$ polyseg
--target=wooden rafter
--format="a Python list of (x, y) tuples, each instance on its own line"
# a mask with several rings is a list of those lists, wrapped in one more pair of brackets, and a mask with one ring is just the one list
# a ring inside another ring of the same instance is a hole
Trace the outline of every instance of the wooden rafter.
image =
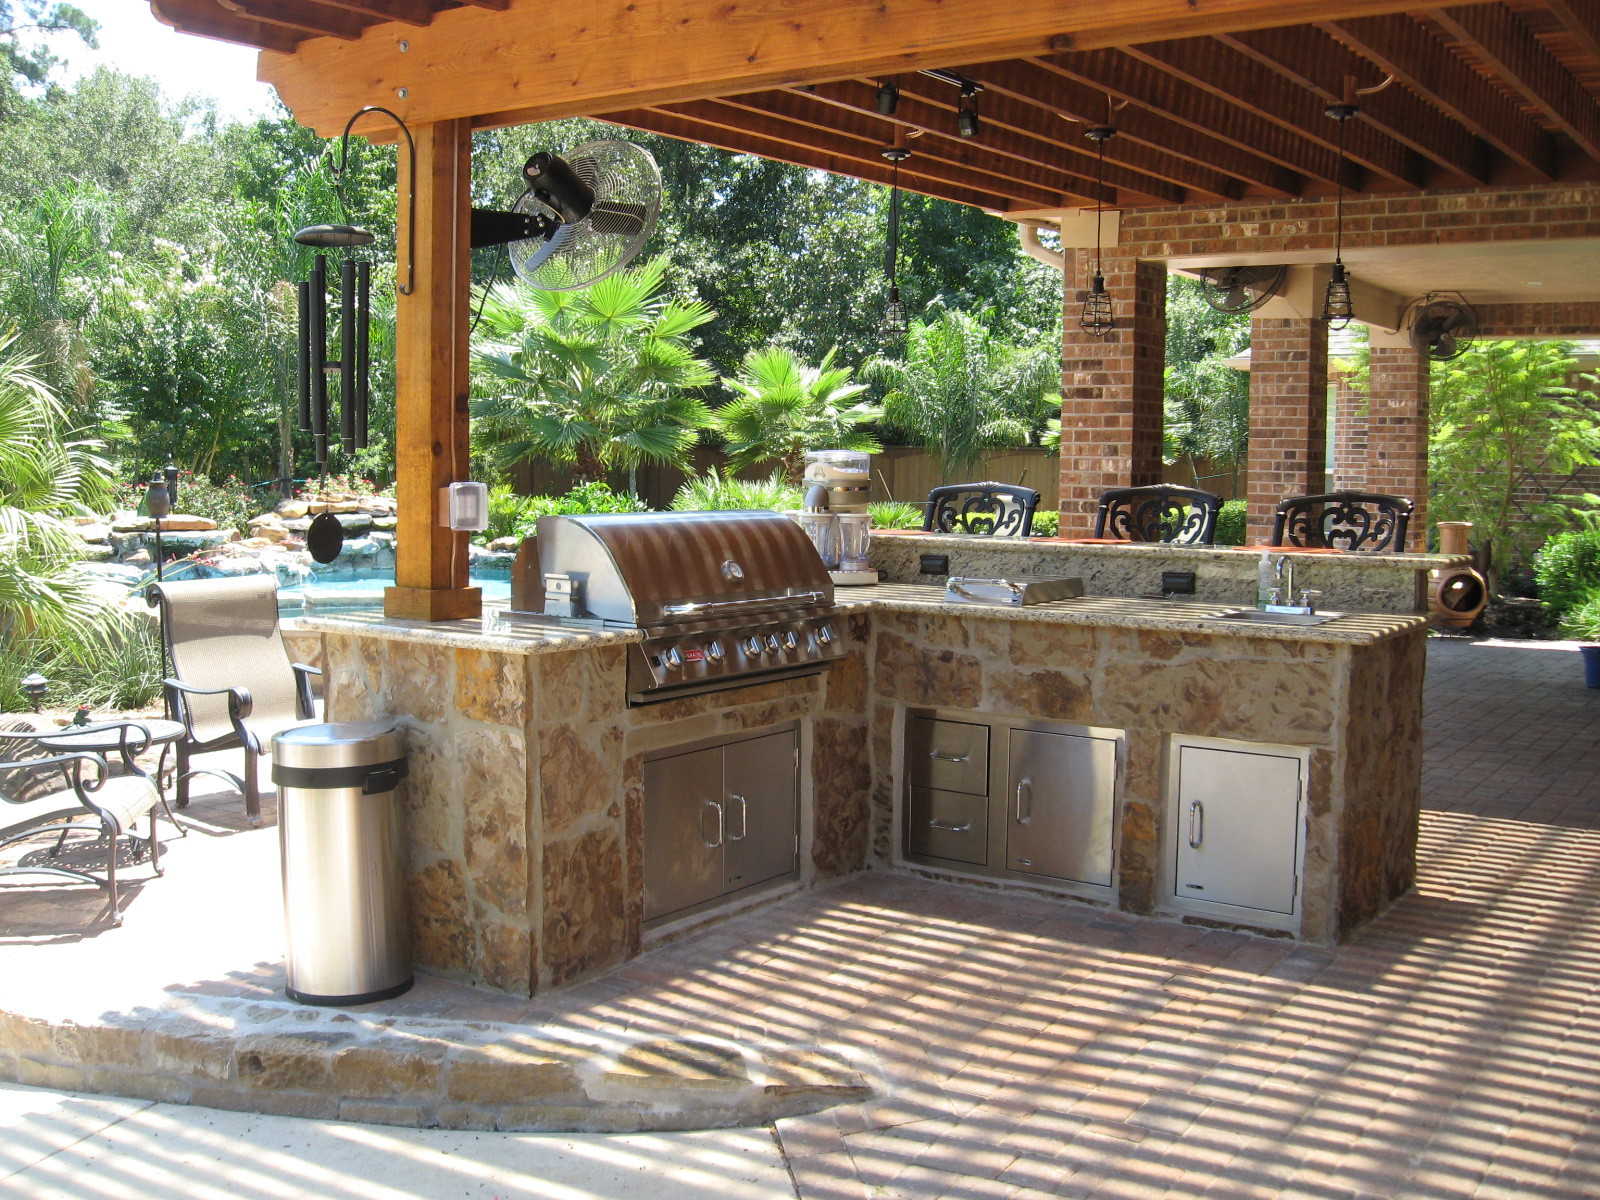
[(431, 23), (435, 9), (433, 0), (320, 0), (326, 6), (366, 15), (382, 21), (392, 21), (420, 27)]
[(1548, 180), (1556, 177), (1557, 163), (1554, 140), (1547, 132), (1417, 22), (1402, 15), (1322, 23), (1322, 29), (1393, 76), (1519, 164)]
[[(1346, 79), (1354, 79), (1361, 88), (1382, 84), (1375, 66), (1314, 26), (1298, 26), (1225, 35), (1218, 39), (1275, 70), (1324, 101), (1341, 100)], [(1398, 83), (1360, 98), (1361, 119), (1448, 171), (1478, 184), (1489, 179), (1488, 144)]]
[(259, 22), (315, 36), (328, 36), (347, 41), (356, 40), (370, 21), (354, 13), (309, 0), (216, 0), (222, 7)]
[(1547, 9), (1558, 24), (1576, 43), (1583, 54), (1600, 65), (1600, 7), (1587, 0), (1544, 0)]
[(1600, 157), (1600, 104), (1575, 79), (1512, 12), (1498, 3), (1478, 6), (1433, 10), (1428, 15), (1452, 36), (1471, 43), (1476, 52), (1491, 64), (1497, 74), (1550, 122), (1574, 140), (1590, 157)]
[(232, 11), (222, 8), (211, 0), (150, 0), (152, 13), (161, 22), (181, 32), (228, 42), (248, 45), (285, 54), (293, 53), (302, 38), (298, 33), (242, 16)]

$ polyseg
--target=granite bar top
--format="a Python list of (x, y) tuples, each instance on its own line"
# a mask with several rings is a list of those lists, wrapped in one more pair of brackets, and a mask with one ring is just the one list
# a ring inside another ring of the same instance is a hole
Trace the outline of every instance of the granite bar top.
[(502, 623), (497, 619), (504, 607), (486, 607), (481, 618), (434, 622), (425, 622), (386, 617), (380, 612), (367, 611), (283, 619), (283, 629), (302, 632), (355, 634), (457, 648), (533, 654), (553, 653), (598, 646), (642, 642), (644, 634), (638, 629), (596, 629), (531, 623)]
[(1098, 558), (1181, 557), (1197, 561), (1231, 563), (1258, 558), (1261, 553), (1303, 555), (1310, 559), (1327, 559), (1355, 569), (1391, 569), (1402, 567), (1426, 571), (1471, 564), (1470, 555), (1395, 553), (1337, 552), (1290, 547), (1240, 546), (1177, 546), (1165, 543), (1087, 542), (1051, 537), (1031, 537), (1027, 538), (932, 534), (917, 531), (873, 529), (872, 539), (904, 539), (930, 551), (981, 549), (986, 552), (1028, 554), (1053, 553), (1081, 554)]
[(977, 618), (1140, 629), (1162, 632), (1188, 632), (1328, 644), (1369, 644), (1426, 626), (1425, 616), (1369, 613), (1349, 613), (1317, 626), (1288, 626), (1210, 619), (1205, 615), (1244, 607), (1208, 602), (1092, 596), (1031, 606), (994, 605), (946, 602), (942, 586), (888, 583), (869, 587), (836, 588), (836, 599), (847, 612), (881, 610)]

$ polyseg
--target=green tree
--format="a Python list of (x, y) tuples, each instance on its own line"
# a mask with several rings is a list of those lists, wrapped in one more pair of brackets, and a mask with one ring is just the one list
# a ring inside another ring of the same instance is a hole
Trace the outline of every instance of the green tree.
[(50, 51), (48, 36), (58, 34), (73, 34), (91, 49), (97, 46), (98, 25), (76, 6), (51, 0), (0, 0), (0, 123), (16, 103), (18, 84), (39, 85), (45, 83), (60, 60)]
[(1250, 339), (1250, 317), (1217, 312), (1205, 300), (1201, 283), (1172, 273), (1168, 275), (1164, 447), (1169, 460), (1184, 456), (1208, 460), (1221, 468), (1235, 470), (1247, 459), (1249, 428), (1249, 373), (1229, 367), (1225, 360), (1247, 349)]
[(795, 353), (779, 346), (748, 353), (737, 376), (721, 380), (735, 396), (712, 413), (715, 428), (723, 437), (734, 468), (777, 459), (786, 480), (793, 485), (801, 481), (806, 450), (826, 447), (875, 452), (882, 448), (876, 437), (862, 427), (883, 417), (883, 409), (860, 400), (868, 385), (852, 381), (850, 368), (834, 366), (835, 350), (829, 349), (818, 367), (804, 364)]
[(1550, 533), (1569, 524), (1575, 505), (1599, 503), (1595, 498), (1525, 487), (1540, 477), (1564, 476), (1600, 457), (1600, 398), (1566, 385), (1576, 368), (1570, 342), (1495, 341), (1482, 343), (1462, 358), (1433, 366), (1430, 411), (1430, 518), (1473, 521), (1476, 535), (1493, 539), (1495, 567), (1503, 572), (1517, 562), (1527, 562)]
[(533, 455), (575, 465), (582, 480), (599, 481), (613, 468), (631, 469), (650, 462), (684, 466), (711, 412), (695, 392), (715, 380), (710, 367), (694, 353), (690, 334), (714, 318), (708, 306), (670, 299), (662, 293), (667, 260), (658, 258), (636, 268), (620, 271), (586, 289), (562, 292), (503, 286), (493, 290), (483, 306), (481, 330), (475, 337), (474, 434), (478, 451), (499, 471)]
[(1021, 348), (998, 339), (979, 316), (948, 309), (929, 322), (912, 322), (903, 359), (876, 358), (863, 366), (863, 375), (885, 385), (884, 408), (887, 423), (918, 439), (941, 459), (941, 478), (947, 481), (971, 473), (986, 449), (1039, 442), (1051, 417), (1060, 415), (1060, 371), (1058, 355), (1043, 347)]

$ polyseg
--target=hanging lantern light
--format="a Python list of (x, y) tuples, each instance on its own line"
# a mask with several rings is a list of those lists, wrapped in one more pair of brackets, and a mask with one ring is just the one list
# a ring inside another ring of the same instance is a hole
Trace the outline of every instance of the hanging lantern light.
[(1325, 109), (1325, 114), (1339, 123), (1338, 154), (1336, 173), (1337, 198), (1334, 248), (1335, 258), (1325, 293), (1322, 316), (1331, 330), (1344, 329), (1354, 317), (1354, 311), (1347, 270), (1342, 261), (1342, 214), (1346, 160), (1345, 155), (1346, 122), (1358, 114), (1359, 109), (1354, 102), (1354, 80), (1347, 77), (1345, 97), (1341, 102), (1328, 105)]
[(907, 333), (909, 326), (897, 283), (897, 262), (901, 195), (898, 183), (899, 164), (911, 155), (905, 144), (903, 129), (897, 129), (894, 143), (881, 150), (882, 157), (891, 162), (893, 174), (885, 252), (885, 272), (888, 285), (888, 300), (879, 326), (883, 334), (896, 335)]
[(1095, 268), (1091, 288), (1084, 300), (1079, 329), (1092, 336), (1109, 337), (1116, 328), (1110, 295), (1106, 292), (1102, 261), (1102, 214), (1106, 204), (1104, 180), (1104, 143), (1116, 134), (1116, 129), (1109, 124), (1090, 127), (1085, 135), (1097, 144), (1096, 203), (1096, 245)]

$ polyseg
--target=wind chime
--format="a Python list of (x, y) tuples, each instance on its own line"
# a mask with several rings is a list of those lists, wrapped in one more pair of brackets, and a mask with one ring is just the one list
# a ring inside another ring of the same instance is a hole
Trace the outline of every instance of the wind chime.
[(892, 335), (905, 334), (910, 327), (900, 296), (897, 280), (897, 265), (901, 193), (898, 183), (899, 164), (910, 156), (910, 149), (906, 146), (904, 128), (896, 126), (893, 143), (883, 149), (880, 155), (892, 164), (892, 182), (885, 253), (885, 272), (888, 284), (888, 300), (880, 326), (881, 332)]
[(1102, 260), (1102, 214), (1106, 206), (1104, 175), (1105, 142), (1118, 132), (1109, 122), (1110, 102), (1108, 97), (1108, 124), (1089, 127), (1084, 135), (1097, 144), (1095, 267), (1090, 290), (1085, 297), (1080, 322), (1080, 329), (1087, 334), (1109, 338), (1116, 328), (1110, 295), (1106, 291)]

